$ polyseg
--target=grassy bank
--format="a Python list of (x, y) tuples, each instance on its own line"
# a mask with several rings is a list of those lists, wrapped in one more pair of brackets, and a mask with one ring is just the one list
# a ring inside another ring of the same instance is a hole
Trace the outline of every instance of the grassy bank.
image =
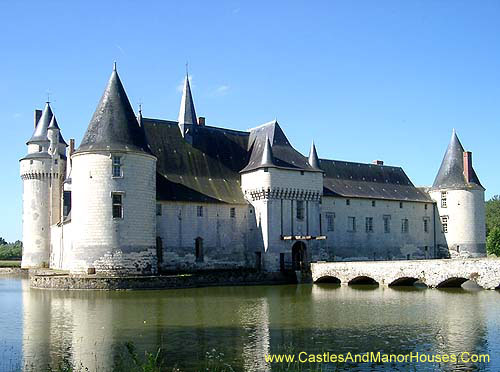
[(21, 261), (19, 260), (0, 260), (0, 268), (20, 268), (21, 266)]

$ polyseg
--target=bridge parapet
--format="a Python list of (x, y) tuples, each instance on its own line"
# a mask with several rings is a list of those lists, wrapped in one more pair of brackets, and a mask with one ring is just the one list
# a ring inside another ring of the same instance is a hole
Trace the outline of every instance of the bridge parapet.
[(311, 264), (313, 282), (323, 281), (327, 278), (337, 278), (343, 284), (353, 283), (361, 279), (371, 278), (381, 285), (389, 286), (396, 285), (409, 285), (418, 280), (432, 288), (453, 286), (459, 286), (468, 279), (487, 289), (494, 289), (500, 286), (500, 259), (476, 258), (478, 259), (442, 259), (424, 260), (378, 261), (334, 262), (317, 262)]

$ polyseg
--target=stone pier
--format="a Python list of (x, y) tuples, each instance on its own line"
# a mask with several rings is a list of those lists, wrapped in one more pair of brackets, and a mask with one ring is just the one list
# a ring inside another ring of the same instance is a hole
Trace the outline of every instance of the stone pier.
[(417, 281), (420, 281), (431, 288), (458, 287), (469, 279), (485, 289), (497, 289), (500, 285), (500, 259), (476, 258), (478, 259), (444, 259), (422, 260), (392, 261), (329, 262), (316, 262), (311, 264), (312, 278), (314, 283), (327, 282), (333, 282), (343, 284), (378, 284), (386, 286), (411, 285)]

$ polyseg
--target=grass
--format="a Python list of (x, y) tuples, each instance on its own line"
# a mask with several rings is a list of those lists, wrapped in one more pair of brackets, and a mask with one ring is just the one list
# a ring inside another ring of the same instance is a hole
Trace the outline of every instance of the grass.
[[(120, 348), (120, 352), (114, 357), (114, 363), (108, 371), (119, 372), (161, 372), (165, 371), (172, 372), (184, 372), (185, 370), (176, 366), (170, 367), (166, 367), (166, 360), (162, 349), (158, 348), (156, 352), (152, 353), (148, 352), (140, 353), (132, 342), (126, 342)], [(224, 354), (213, 349), (206, 353), (204, 360), (199, 368), (200, 371), (219, 372), (234, 372), (240, 368), (234, 368), (224, 360)], [(58, 365), (50, 365), (43, 369), (37, 368), (33, 365), (26, 365), (21, 369), (26, 372), (90, 372), (91, 370), (80, 362), (75, 365), (68, 358), (64, 358)], [(270, 366), (271, 371), (280, 372), (322, 372), (323, 368), (320, 364), (312, 365), (308, 365), (296, 362), (294, 363), (275, 363)], [(333, 372), (338, 370), (337, 366), (333, 366), (334, 369), (328, 369)], [(11, 370), (16, 371), (21, 368)]]
[(13, 260), (0, 260), (0, 268), (20, 268), (21, 266), (21, 261)]

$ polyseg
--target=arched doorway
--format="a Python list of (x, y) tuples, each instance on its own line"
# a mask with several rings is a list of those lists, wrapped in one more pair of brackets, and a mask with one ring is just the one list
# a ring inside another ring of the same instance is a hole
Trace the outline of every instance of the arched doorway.
[(298, 270), (304, 270), (308, 269), (307, 256), (307, 248), (304, 242), (300, 241), (297, 241), (292, 247), (292, 266), (293, 270), (297, 271)]

